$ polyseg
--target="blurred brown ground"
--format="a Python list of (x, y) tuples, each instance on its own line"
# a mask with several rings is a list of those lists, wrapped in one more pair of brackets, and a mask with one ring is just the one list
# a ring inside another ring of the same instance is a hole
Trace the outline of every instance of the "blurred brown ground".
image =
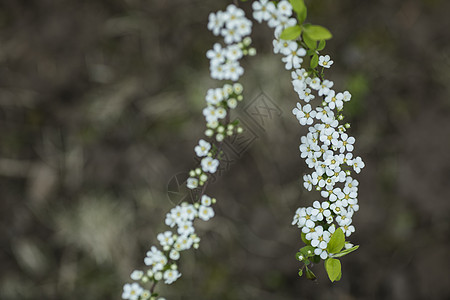
[[(232, 1), (48, 0), (0, 0), (0, 299), (118, 299), (131, 270), (142, 267), (143, 256), (163, 227), (164, 214), (175, 204), (168, 198), (167, 187), (174, 175), (187, 171), (195, 165), (193, 147), (204, 131), (201, 113), (206, 90), (221, 84), (208, 78), (208, 64), (204, 53), (217, 40), (205, 29), (209, 11), (222, 9)], [(367, 167), (360, 175), (360, 211), (353, 220), (357, 230), (351, 241), (362, 246), (358, 252), (343, 259), (343, 278), (333, 285), (328, 282), (322, 266), (316, 266), (317, 284), (298, 277), (294, 254), (301, 243), (297, 230), (289, 224), (297, 207), (309, 205), (317, 195), (303, 192), (300, 179), (306, 168), (298, 153), (299, 138), (304, 132), (290, 112), (297, 99), (279, 57), (271, 54), (271, 34), (264, 25), (255, 25), (253, 38), (260, 55), (245, 60), (245, 103), (257, 105), (262, 91), (279, 109), (275, 115), (259, 117), (261, 127), (241, 107), (241, 115), (253, 136), (247, 140), (249, 147), (211, 187), (210, 194), (217, 197), (216, 218), (197, 227), (202, 239), (200, 250), (184, 254), (181, 269), (183, 276), (176, 284), (160, 291), (169, 299), (450, 299), (449, 179), (450, 175), (450, 0), (383, 0), (379, 1), (317, 0), (310, 4), (310, 21), (328, 26), (334, 34), (326, 49), (336, 62), (329, 75), (339, 90), (349, 89), (355, 96), (346, 113), (353, 126), (350, 132), (357, 137), (356, 153), (364, 158)], [(249, 13), (249, 3), (241, 5)]]

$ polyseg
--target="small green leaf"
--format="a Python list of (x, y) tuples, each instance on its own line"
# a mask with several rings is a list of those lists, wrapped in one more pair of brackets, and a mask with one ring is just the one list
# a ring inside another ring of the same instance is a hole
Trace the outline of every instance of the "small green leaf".
[(289, 27), (283, 30), (283, 31), (280, 36), (280, 39), (287, 40), (292, 40), (297, 39), (300, 35), (302, 30), (300, 26), (296, 25), (296, 26)]
[(301, 269), (299, 269), (298, 275), (301, 277), (303, 274), (303, 270)]
[(310, 269), (306, 268), (306, 277), (310, 280), (316, 280), (316, 276), (315, 275)]
[(307, 10), (306, 5), (305, 7), (302, 11), (297, 13), (297, 17), (299, 24), (303, 24), (307, 17)]
[(311, 59), (310, 63), (310, 67), (313, 69), (317, 67), (318, 65), (318, 58), (319, 60), (317, 53), (316, 55), (315, 53)]
[(341, 264), (339, 260), (337, 259), (332, 258), (328, 258), (325, 262), (325, 268), (331, 281), (332, 282), (336, 281), (340, 275), (341, 273)]
[(319, 45), (317, 49), (319, 51), (323, 50), (324, 49), (326, 45), (326, 41), (324, 40), (320, 40)]
[(344, 247), (345, 243), (345, 236), (341, 228), (338, 228), (332, 235), (329, 242), (328, 241), (327, 249), (328, 253), (338, 253)]
[(332, 35), (329, 30), (322, 26), (318, 25), (304, 25), (304, 32), (312, 39), (317, 41), (322, 40), (327, 40), (332, 38)]
[(314, 256), (314, 247), (313, 247), (309, 245), (304, 247), (299, 250), (304, 257), (307, 258), (313, 256)]
[(317, 41), (316, 41), (312, 39), (306, 34), (304, 32), (303, 37), (303, 41), (305, 42), (309, 49), (314, 50), (316, 49), (317, 45)]
[(341, 257), (350, 253), (358, 249), (359, 247), (360, 246), (355, 246), (349, 249), (346, 249), (338, 253), (334, 254), (333, 253), (333, 257)]
[(294, 11), (297, 13), (299, 24), (301, 24), (305, 21), (307, 14), (307, 8), (304, 2), (304, 0), (290, 0), (290, 2), (292, 6)]
[(335, 281), (340, 281), (340, 280), (342, 276), (342, 270), (341, 272), (338, 277), (337, 277)]

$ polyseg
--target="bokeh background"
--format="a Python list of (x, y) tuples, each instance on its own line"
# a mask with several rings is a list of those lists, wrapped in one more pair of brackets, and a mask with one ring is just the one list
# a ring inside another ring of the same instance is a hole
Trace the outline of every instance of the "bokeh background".
[[(232, 1), (166, 0), (0, 0), (0, 299), (120, 299), (122, 286), (133, 269), (142, 267), (145, 252), (156, 240), (156, 234), (163, 229), (164, 214), (185, 194), (177, 188), (187, 170), (195, 166), (193, 148), (205, 129), (201, 111), (207, 89), (222, 84), (209, 79), (206, 52), (217, 40), (206, 28), (208, 13), (225, 7)], [(450, 0), (325, 0), (309, 2), (309, 21), (329, 27), (334, 34), (325, 51), (336, 61), (328, 75), (340, 90), (350, 89), (354, 97), (345, 112), (353, 127), (350, 131), (357, 139), (355, 152), (364, 158), (367, 167), (357, 177), (360, 181), (360, 211), (354, 218), (353, 243), (361, 245), (357, 252), (343, 259), (343, 280), (330, 285), (322, 265), (316, 266), (317, 283), (298, 277), (294, 254), (301, 244), (298, 230), (289, 224), (297, 207), (309, 205), (319, 195), (304, 192), (300, 179), (307, 169), (298, 152), (299, 138), (305, 132), (290, 112), (297, 99), (279, 57), (271, 54), (271, 32), (265, 25), (255, 24), (253, 37), (258, 56), (245, 59), (245, 101), (236, 114), (245, 125), (247, 134), (238, 151), (228, 152), (230, 160), (208, 192), (218, 198), (214, 220), (197, 224), (202, 240), (200, 250), (184, 253), (181, 266), (183, 277), (173, 285), (159, 290), (170, 299), (449, 299), (450, 127)], [(250, 3), (240, 4), (249, 13)]]

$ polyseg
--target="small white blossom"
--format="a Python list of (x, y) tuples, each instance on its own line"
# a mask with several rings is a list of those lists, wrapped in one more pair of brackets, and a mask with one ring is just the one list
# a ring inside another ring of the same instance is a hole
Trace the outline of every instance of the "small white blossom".
[(206, 157), (202, 159), (201, 163), (202, 169), (204, 172), (215, 173), (219, 165), (219, 161), (210, 157)]
[(211, 144), (200, 138), (199, 143), (194, 149), (198, 157), (202, 157), (207, 156), (208, 153), (211, 148)]
[(330, 68), (330, 67), (333, 63), (333, 61), (331, 59), (329, 55), (322, 56), (322, 54), (319, 58), (319, 60), (318, 64), (323, 67), (326, 68)]
[(211, 218), (215, 216), (214, 211), (211, 207), (207, 206), (205, 206), (201, 205), (199, 208), (198, 213), (199, 211), (199, 218), (203, 220), (203, 221), (207, 221)]
[(165, 281), (163, 281), (167, 284), (170, 284), (177, 280), (182, 275), (177, 271), (179, 270), (166, 270), (164, 273), (163, 277)]
[(137, 300), (138, 300), (144, 289), (137, 283), (134, 283), (130, 284), (125, 284), (123, 288), (122, 299)]

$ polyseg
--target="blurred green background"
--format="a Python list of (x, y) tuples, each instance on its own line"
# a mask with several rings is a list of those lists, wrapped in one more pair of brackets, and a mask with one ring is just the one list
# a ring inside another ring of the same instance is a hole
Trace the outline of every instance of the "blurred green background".
[[(173, 190), (174, 176), (195, 167), (193, 148), (205, 129), (201, 111), (207, 89), (223, 84), (210, 79), (205, 53), (217, 40), (206, 28), (208, 13), (223, 8), (232, 1), (142, 0), (0, 0), (0, 299), (120, 299), (122, 286), (133, 269), (142, 267), (145, 252), (156, 240), (156, 234), (163, 229), (164, 214), (177, 203), (167, 189)], [(245, 59), (245, 100), (237, 114), (248, 130), (239, 152), (230, 152), (230, 163), (208, 192), (217, 198), (216, 216), (211, 222), (198, 222), (198, 231), (202, 239), (200, 250), (185, 252), (181, 265), (182, 279), (160, 292), (169, 299), (450, 299), (449, 179), (450, 175), (450, 0), (319, 0), (309, 1), (309, 21), (329, 27), (334, 34), (325, 51), (336, 61), (328, 76), (339, 90), (350, 89), (354, 98), (345, 111), (357, 141), (355, 152), (364, 158), (367, 167), (357, 177), (360, 181), (360, 210), (353, 219), (357, 230), (351, 238), (361, 249), (343, 259), (343, 280), (330, 285), (322, 266), (316, 266), (317, 283), (298, 278), (295, 252), (301, 244), (298, 230), (289, 224), (297, 207), (309, 205), (319, 195), (303, 191), (301, 176), (308, 171), (298, 152), (301, 135), (305, 133), (291, 113), (297, 98), (279, 56), (271, 54), (271, 32), (265, 25), (255, 24), (253, 37), (258, 56)], [(241, 5), (250, 17), (250, 2)]]

